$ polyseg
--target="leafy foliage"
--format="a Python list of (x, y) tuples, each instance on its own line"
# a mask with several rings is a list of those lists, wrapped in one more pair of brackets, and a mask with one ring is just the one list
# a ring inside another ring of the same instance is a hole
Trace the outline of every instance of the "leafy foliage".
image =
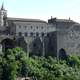
[(79, 80), (80, 78), (80, 56), (74, 55), (70, 55), (66, 58), (68, 59), (60, 59), (58, 62), (57, 59), (50, 56), (47, 58), (42, 57), (34, 56), (28, 58), (26, 54), (22, 49), (17, 47), (17, 48), (7, 50), (6, 52), (0, 55), (0, 80), (16, 80), (17, 77), (24, 77), (28, 76), (36, 79), (37, 78), (39, 80)]

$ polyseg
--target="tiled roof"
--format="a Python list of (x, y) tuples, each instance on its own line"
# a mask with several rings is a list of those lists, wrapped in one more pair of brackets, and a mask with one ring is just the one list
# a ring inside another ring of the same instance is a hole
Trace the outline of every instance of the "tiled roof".
[(25, 22), (39, 22), (46, 23), (48, 22), (38, 19), (30, 19), (20, 18), (16, 18), (8, 17), (8, 20), (12, 21), (16, 21)]

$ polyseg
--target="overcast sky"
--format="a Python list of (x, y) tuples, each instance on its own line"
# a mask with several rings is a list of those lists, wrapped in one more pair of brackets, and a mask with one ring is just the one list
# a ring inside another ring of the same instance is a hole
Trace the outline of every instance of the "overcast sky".
[(47, 18), (48, 20), (51, 16), (56, 17), (62, 19), (60, 18), (64, 18), (68, 19), (69, 17), (73, 20), (79, 22), (80, 22), (80, 0), (0, 0), (0, 7), (3, 2), (6, 10), (7, 10), (9, 18), (10, 17), (19, 17), (23, 18), (21, 17), (28, 18), (32, 18), (41, 19), (47, 21)]

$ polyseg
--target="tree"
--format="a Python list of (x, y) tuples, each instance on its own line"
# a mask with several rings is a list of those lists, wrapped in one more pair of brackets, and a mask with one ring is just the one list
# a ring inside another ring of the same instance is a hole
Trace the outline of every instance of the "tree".
[(2, 67), (2, 54), (0, 54), (0, 80), (2, 79), (3, 68)]
[(16, 80), (16, 77), (27, 77), (25, 76), (35, 77), (35, 79), (42, 80), (79, 80), (80, 78), (80, 56), (73, 55), (69, 55), (66, 61), (65, 57), (64, 59), (60, 59), (58, 62), (57, 59), (50, 56), (47, 58), (43, 57), (33, 56), (28, 58), (26, 54), (22, 49), (17, 47), (17, 48), (10, 49), (5, 53), (1, 55), (0, 56), (0, 80)]

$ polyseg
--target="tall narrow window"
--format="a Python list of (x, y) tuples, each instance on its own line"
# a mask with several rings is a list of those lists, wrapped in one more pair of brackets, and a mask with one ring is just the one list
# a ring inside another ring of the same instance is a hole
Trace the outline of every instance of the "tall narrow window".
[(43, 26), (40, 28), (43, 29)]
[(27, 32), (25, 32), (25, 36), (28, 36)]
[(42, 36), (43, 38), (44, 34), (42, 31)]
[(31, 31), (30, 36), (33, 36), (33, 32), (32, 33)]
[(19, 36), (22, 36), (22, 32), (19, 32)]
[(36, 36), (39, 36), (39, 34), (40, 33), (36, 32)]
[(47, 35), (48, 38), (50, 36), (48, 32)]

